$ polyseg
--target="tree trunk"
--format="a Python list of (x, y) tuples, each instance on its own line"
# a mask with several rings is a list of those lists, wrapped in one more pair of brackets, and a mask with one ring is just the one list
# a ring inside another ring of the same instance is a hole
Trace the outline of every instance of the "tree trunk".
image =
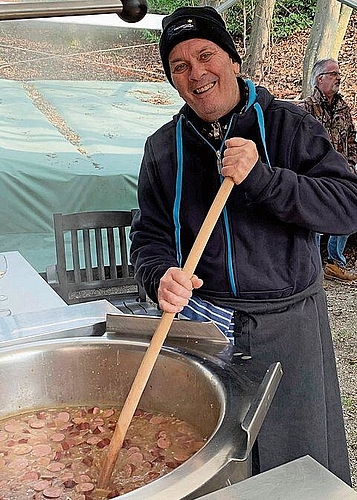
[(243, 72), (250, 77), (256, 82), (258, 83), (264, 78), (264, 63), (270, 42), (270, 33), (271, 25), (275, 3), (276, 0), (257, 0), (254, 15), (248, 48), (243, 64)]
[(333, 41), (331, 53), (331, 57), (337, 60), (347, 29), (348, 25), (353, 9), (345, 4), (342, 4), (339, 19), (338, 25), (335, 38)]
[(336, 0), (318, 0), (313, 24), (310, 34), (304, 58), (303, 67), (302, 99), (311, 92), (310, 83), (310, 79), (313, 66), (317, 60), (331, 57), (336, 59), (339, 51), (346, 31), (350, 13), (347, 20), (348, 10), (345, 13), (345, 8), (350, 9), (350, 7), (342, 6), (340, 2)]

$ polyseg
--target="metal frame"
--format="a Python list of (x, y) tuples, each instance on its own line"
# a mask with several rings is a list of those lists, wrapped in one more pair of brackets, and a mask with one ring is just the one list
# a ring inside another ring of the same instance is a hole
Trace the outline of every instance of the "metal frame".
[(136, 22), (142, 19), (145, 15), (147, 11), (147, 5), (146, 0), (83, 0), (68, 0), (59, 2), (22, 2), (0, 3), (0, 21), (5, 20), (17, 20), (37, 18), (59, 17), (115, 13), (125, 21), (130, 22)]

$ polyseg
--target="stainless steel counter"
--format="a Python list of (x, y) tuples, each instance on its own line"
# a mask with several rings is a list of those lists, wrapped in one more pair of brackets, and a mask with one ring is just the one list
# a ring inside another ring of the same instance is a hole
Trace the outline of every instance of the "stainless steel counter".
[(106, 329), (106, 318), (108, 313), (120, 314), (117, 308), (106, 300), (99, 300), (97, 301), (63, 306), (45, 310), (3, 317), (0, 317), (0, 348), (7, 346), (32, 342), (43, 340), (48, 340), (69, 337), (88, 336), (99, 336), (104, 334)]
[(333, 474), (309, 456), (306, 456), (266, 472), (245, 480), (237, 484), (207, 495), (200, 498), (200, 500), (317, 500), (357, 500), (357, 492), (356, 492)]

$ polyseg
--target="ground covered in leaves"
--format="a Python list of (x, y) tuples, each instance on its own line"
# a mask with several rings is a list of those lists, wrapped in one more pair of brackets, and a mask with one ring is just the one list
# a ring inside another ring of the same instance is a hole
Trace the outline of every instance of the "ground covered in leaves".
[[(129, 81), (161, 81), (165, 80), (159, 56), (157, 42), (148, 42), (141, 31), (131, 30), (119, 31), (88, 28), (78, 25), (71, 25), (65, 30), (53, 25), (50, 29), (33, 29), (31, 22), (19, 25), (11, 22), (0, 26), (0, 78), (5, 78), (25, 80), (42, 79), (81, 80), (85, 79)], [(282, 40), (273, 40), (266, 59), (264, 77), (261, 83), (265, 86), (278, 98), (291, 99), (299, 98), (301, 91), (304, 55), (310, 30), (304, 30)], [(339, 62), (343, 77), (341, 91), (352, 108), (353, 117), (357, 122), (357, 80), (355, 70), (357, 66), (357, 11), (351, 18), (339, 57)], [(235, 40), (244, 59), (244, 53), (241, 40)]]
[[(357, 285), (348, 285), (334, 281), (324, 280), (324, 286), (327, 296), (330, 321), (335, 350), (338, 372), (340, 383), (342, 400), (352, 473), (353, 485), (357, 491)], [(356, 259), (357, 239), (355, 234), (348, 241), (345, 254), (348, 260), (349, 269), (357, 271)], [(325, 250), (322, 245), (322, 257), (325, 258)]]

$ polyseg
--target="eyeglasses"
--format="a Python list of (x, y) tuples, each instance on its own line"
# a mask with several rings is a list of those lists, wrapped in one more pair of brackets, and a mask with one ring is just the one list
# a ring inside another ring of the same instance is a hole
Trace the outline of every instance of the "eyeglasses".
[(318, 76), (326, 75), (330, 75), (334, 77), (338, 77), (337, 76), (341, 77), (341, 73), (336, 71), (327, 71), (329, 72), (324, 72), (319, 74)]

